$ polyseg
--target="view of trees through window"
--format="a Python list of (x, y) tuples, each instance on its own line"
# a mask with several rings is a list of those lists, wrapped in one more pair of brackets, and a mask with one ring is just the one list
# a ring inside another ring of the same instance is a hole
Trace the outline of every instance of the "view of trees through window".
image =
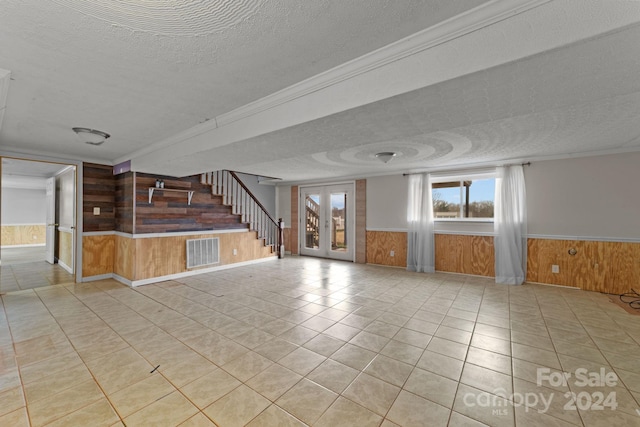
[(432, 185), (432, 193), (434, 216), (437, 219), (456, 218), (493, 218), (494, 214), (494, 206), (495, 178), (488, 178), (486, 179), (468, 180), (434, 183)]

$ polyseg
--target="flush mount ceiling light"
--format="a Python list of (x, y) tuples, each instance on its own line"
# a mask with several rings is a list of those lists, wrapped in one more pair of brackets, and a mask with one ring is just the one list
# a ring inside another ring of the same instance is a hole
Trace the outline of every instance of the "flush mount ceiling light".
[(77, 134), (79, 139), (83, 142), (87, 144), (94, 145), (101, 145), (110, 135), (104, 132), (87, 128), (75, 127), (71, 129)]
[(387, 163), (391, 161), (396, 155), (396, 153), (394, 152), (382, 152), (375, 154), (375, 157), (381, 161), (386, 164)]

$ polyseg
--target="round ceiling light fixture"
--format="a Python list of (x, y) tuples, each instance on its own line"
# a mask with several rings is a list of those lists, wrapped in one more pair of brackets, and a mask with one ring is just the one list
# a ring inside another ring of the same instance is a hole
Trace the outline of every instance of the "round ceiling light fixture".
[(395, 156), (396, 158), (396, 153), (394, 152), (381, 152), (376, 154), (375, 153), (375, 157), (384, 163), (389, 163)]
[(71, 128), (77, 135), (80, 140), (84, 143), (97, 146), (102, 144), (106, 139), (111, 136), (107, 133), (93, 129), (78, 127)]

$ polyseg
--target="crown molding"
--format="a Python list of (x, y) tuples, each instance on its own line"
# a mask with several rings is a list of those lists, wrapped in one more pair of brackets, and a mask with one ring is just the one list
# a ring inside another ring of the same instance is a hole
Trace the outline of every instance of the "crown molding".
[(217, 117), (115, 160), (115, 164), (153, 152), (160, 148), (166, 147), (195, 137), (221, 127), (284, 104), (392, 63), (420, 52), (442, 44), (550, 2), (552, 0), (492, 0), (477, 7), (371, 52), (259, 99)]
[(552, 0), (493, 0), (435, 25), (321, 73), (253, 102), (221, 115), (216, 118), (216, 127), (223, 126), (323, 89), (389, 64), (460, 37), (547, 3)]

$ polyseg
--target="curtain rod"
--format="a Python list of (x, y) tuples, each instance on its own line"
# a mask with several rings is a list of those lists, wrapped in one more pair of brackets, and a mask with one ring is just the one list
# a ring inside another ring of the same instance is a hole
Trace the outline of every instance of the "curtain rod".
[[(512, 166), (517, 165), (526, 166), (530, 166), (532, 162), (526, 162), (520, 164), (516, 163), (512, 164), (506, 164), (501, 166)], [(416, 174), (428, 173), (428, 170), (423, 172), (403, 173), (403, 176), (415, 175)], [(464, 173), (464, 171), (457, 170), (453, 170), (447, 171), (449, 170), (443, 170), (434, 172), (456, 172), (460, 171), (460, 175)], [(480, 169), (486, 169), (484, 168), (477, 168)]]

